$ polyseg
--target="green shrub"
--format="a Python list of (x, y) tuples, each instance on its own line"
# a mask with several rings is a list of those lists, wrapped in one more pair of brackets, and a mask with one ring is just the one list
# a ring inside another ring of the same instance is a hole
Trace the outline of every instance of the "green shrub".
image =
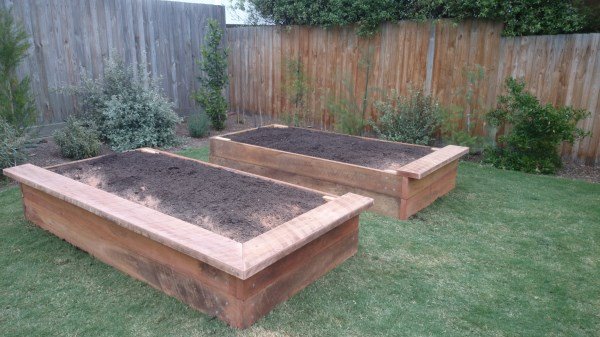
[(87, 123), (72, 116), (70, 116), (67, 120), (65, 127), (54, 132), (53, 137), (56, 143), (59, 147), (62, 155), (67, 158), (76, 159), (82, 159), (99, 155), (100, 154), (101, 144), (98, 131), (93, 123)]
[(30, 46), (28, 40), (29, 38), (23, 26), (15, 21), (10, 11), (0, 8), (0, 116), (7, 122), (15, 127), (17, 131), (22, 132), (26, 127), (31, 125), (35, 122), (36, 114), (33, 97), (30, 92), (30, 79), (26, 76), (19, 80), (16, 74), (16, 69), (25, 57)]
[(207, 26), (208, 29), (205, 38), (205, 43), (201, 50), (202, 54), (202, 59), (200, 63), (200, 69), (202, 74), (198, 79), (200, 83), (200, 88), (195, 97), (196, 100), (204, 110), (209, 117), (212, 125), (217, 130), (224, 130), (227, 116), (228, 105), (227, 101), (223, 95), (223, 91), (228, 81), (227, 72), (227, 49), (221, 47), (222, 42), (223, 32), (217, 21), (209, 18)]
[(26, 136), (20, 132), (12, 125), (0, 117), (0, 170), (5, 168), (14, 166), (20, 164), (26, 159), (25, 146), (28, 140)]
[(187, 120), (188, 129), (190, 136), (196, 138), (200, 138), (206, 136), (209, 132), (210, 122), (208, 116), (203, 112), (191, 115)]
[(525, 90), (525, 82), (509, 78), (505, 81), (509, 93), (498, 98), (498, 108), (488, 113), (487, 118), (492, 125), (510, 130), (506, 134), (499, 137), (496, 147), (485, 150), (485, 161), (497, 167), (533, 173), (552, 174), (561, 166), (561, 159), (558, 153), (558, 146), (563, 142), (571, 143), (577, 139), (584, 137), (589, 134), (575, 125), (590, 114), (587, 111), (570, 107), (555, 107), (550, 104), (541, 105), (537, 98)]
[(95, 80), (85, 79), (81, 87), (73, 89), (81, 101), (80, 114), (83, 119), (88, 119), (94, 122), (100, 133), (101, 139), (105, 141), (116, 151), (122, 151), (142, 147), (162, 147), (175, 145), (177, 140), (174, 126), (182, 120), (173, 112), (172, 105), (162, 93), (157, 83), (151, 80), (147, 71), (141, 65), (137, 70), (130, 66), (126, 66), (120, 58), (107, 60), (103, 78)]
[(581, 30), (589, 20), (593, 20), (593, 16), (586, 17), (585, 12), (593, 9), (577, 7), (578, 1), (532, 0), (419, 0), (404, 1), (398, 0), (375, 1), (353, 0), (340, 1), (286, 0), (248, 0), (250, 1), (237, 0), (238, 7), (248, 10), (251, 18), (263, 18), (268, 22), (284, 25), (308, 25), (333, 26), (356, 25), (358, 35), (370, 35), (376, 32), (381, 23), (402, 20), (418, 20), (448, 18), (453, 18), (457, 20), (476, 19), (500, 21), (504, 23), (504, 34), (510, 36), (533, 34), (555, 34), (576, 32)]
[(309, 113), (309, 95), (312, 90), (310, 83), (310, 79), (306, 76), (303, 63), (300, 59), (286, 60), (286, 73), (284, 87), (285, 97), (289, 111), (283, 111), (281, 118), (284, 123), (293, 126), (312, 125), (312, 121), (307, 121)]
[(376, 102), (375, 107), (379, 114), (377, 123), (371, 122), (373, 129), (379, 138), (400, 142), (428, 145), (434, 140), (434, 134), (438, 128), (440, 121), (441, 110), (439, 104), (434, 98), (419, 91), (411, 91), (407, 97), (399, 96), (397, 92), (393, 91), (391, 95), (385, 100)]

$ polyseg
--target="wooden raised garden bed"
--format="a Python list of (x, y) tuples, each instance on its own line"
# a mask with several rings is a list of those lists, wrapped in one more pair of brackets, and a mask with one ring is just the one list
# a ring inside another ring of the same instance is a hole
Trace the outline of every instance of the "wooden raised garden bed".
[(351, 193), (338, 197), (325, 196), (320, 192), (153, 150), (145, 149), (80, 161), (45, 169), (29, 164), (5, 169), (4, 174), (19, 182), (22, 190), (24, 210), (27, 219), (112, 266), (188, 304), (192, 307), (220, 319), (237, 328), (248, 327), (275, 307), (357, 252), (359, 214), (373, 203), (372, 199)]
[(372, 211), (401, 219), (408, 218), (454, 188), (459, 158), (468, 152), (468, 148), (450, 145), (439, 149), (430, 147), (392, 142), (368, 138), (350, 136), (315, 130), (289, 127), (280, 125), (272, 125), (213, 137), (210, 140), (210, 161), (213, 163), (338, 195), (350, 192), (370, 197), (376, 200)]

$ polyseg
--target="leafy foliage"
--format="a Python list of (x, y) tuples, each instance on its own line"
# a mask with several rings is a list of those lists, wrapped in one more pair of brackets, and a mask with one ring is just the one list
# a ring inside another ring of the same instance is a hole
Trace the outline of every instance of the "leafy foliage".
[(561, 159), (558, 153), (558, 146), (563, 142), (571, 143), (577, 139), (587, 136), (589, 134), (575, 125), (590, 114), (587, 111), (570, 107), (555, 107), (550, 104), (541, 105), (537, 98), (525, 90), (525, 81), (508, 78), (505, 83), (509, 93), (499, 97), (498, 108), (490, 112), (487, 117), (491, 124), (502, 128), (509, 127), (509, 132), (499, 137), (497, 147), (485, 151), (485, 160), (497, 167), (533, 173), (553, 174), (561, 165)]
[(26, 127), (31, 125), (35, 122), (36, 116), (36, 111), (33, 98), (30, 92), (30, 78), (26, 76), (19, 80), (16, 74), (16, 69), (25, 57), (30, 46), (27, 33), (21, 24), (15, 21), (10, 11), (4, 9), (0, 9), (0, 115), (4, 120), (12, 125), (20, 132)]
[(394, 90), (386, 100), (375, 102), (375, 108), (379, 112), (380, 116), (377, 123), (373, 122), (370, 123), (378, 137), (383, 139), (402, 142), (426, 145), (431, 144), (434, 139), (434, 135), (440, 123), (441, 108), (438, 103), (434, 98), (419, 91), (411, 91), (407, 97), (400, 96)]
[(362, 135), (366, 126), (368, 125), (368, 121), (364, 117), (364, 112), (361, 105), (357, 103), (357, 99), (354, 93), (353, 80), (342, 80), (343, 87), (346, 89), (346, 94), (336, 98), (328, 98), (327, 105), (330, 112), (334, 117), (334, 129), (338, 132), (353, 135)]
[(101, 145), (99, 137), (99, 133), (93, 123), (88, 123), (73, 116), (70, 116), (67, 120), (65, 127), (54, 132), (53, 137), (56, 143), (59, 147), (63, 156), (67, 158), (76, 159), (82, 159), (95, 156), (100, 153)]
[(175, 125), (182, 120), (172, 111), (172, 105), (162, 93), (157, 83), (150, 79), (149, 74), (142, 65), (137, 70), (131, 66), (126, 66), (120, 58), (114, 58), (107, 61), (102, 79), (93, 80), (88, 78), (84, 79), (82, 86), (72, 90), (80, 97), (81, 104), (80, 109), (81, 117), (94, 122), (98, 129), (103, 140), (107, 141), (113, 150), (122, 151), (142, 147), (157, 147), (170, 146), (176, 143)]
[(454, 0), (445, 2), (446, 16), (461, 20), (470, 18), (481, 19), (488, 19), (505, 22), (503, 34), (509, 36), (544, 34), (556, 34), (580, 31), (584, 27), (585, 15), (574, 5), (579, 1), (530, 0), (526, 1), (518, 0), (488, 0), (484, 1), (478, 0)]
[(476, 89), (481, 81), (485, 78), (485, 69), (479, 65), (463, 68), (467, 83), (464, 87), (458, 87), (453, 95), (465, 104), (452, 105), (441, 110), (441, 122), (440, 126), (441, 136), (444, 143), (459, 145), (468, 147), (472, 153), (476, 153), (481, 152), (484, 142), (484, 138), (477, 135), (476, 130), (477, 125), (480, 124), (480, 109), (485, 103), (476, 95)]
[(196, 101), (199, 103), (211, 120), (211, 124), (215, 129), (220, 130), (224, 129), (227, 115), (228, 103), (223, 95), (223, 91), (228, 81), (227, 72), (227, 49), (222, 47), (223, 31), (217, 21), (209, 18), (207, 26), (208, 30), (205, 39), (205, 44), (202, 48), (202, 61), (199, 63), (202, 74), (198, 79), (201, 86), (195, 97)]
[(581, 12), (585, 14), (586, 17), (584, 21), (584, 25), (583, 32), (600, 32), (600, 2), (596, 0), (583, 0), (579, 2), (578, 7)]
[(300, 59), (296, 60), (286, 60), (286, 80), (284, 88), (286, 95), (286, 99), (290, 110), (283, 113), (282, 118), (286, 124), (297, 126), (301, 126), (302, 123), (306, 123), (306, 119), (308, 114), (308, 96), (312, 89), (309, 83), (309, 80), (305, 73), (302, 61)]
[[(259, 16), (273, 23), (288, 25), (311, 25), (334, 26), (357, 24), (359, 35), (369, 35), (375, 32), (380, 23), (388, 21), (433, 19), (441, 18), (498, 20), (505, 23), (504, 34), (508, 36), (535, 34), (554, 34), (576, 32), (584, 27), (586, 16), (583, 9), (577, 6), (578, 1), (527, 0), (410, 0), (382, 0), (374, 1), (352, 0), (345, 1), (333, 0), (320, 1), (300, 0), (249, 0), (252, 17)], [(242, 1), (238, 1), (238, 7), (243, 7)]]
[(188, 130), (191, 137), (198, 138), (204, 137), (209, 133), (210, 123), (209, 119), (206, 113), (201, 112), (191, 115), (187, 120)]
[(365, 71), (365, 83), (359, 105), (359, 98), (354, 94), (357, 92), (353, 84), (354, 82), (352, 78), (342, 81), (346, 93), (336, 99), (329, 97), (327, 105), (329, 110), (333, 115), (335, 119), (334, 127), (336, 131), (343, 133), (354, 135), (359, 135), (363, 134), (365, 126), (368, 126), (368, 121), (365, 117), (369, 103), (369, 95), (372, 90), (369, 85), (372, 67), (373, 49), (369, 48), (368, 50), (364, 50), (358, 65)]
[(28, 140), (27, 136), (20, 132), (12, 125), (0, 117), (0, 170), (9, 167), (17, 165), (23, 162), (27, 157), (24, 150)]
[(100, 153), (101, 143), (99, 137), (99, 133), (93, 122), (88, 122), (78, 119), (74, 116), (70, 116), (67, 120), (65, 127), (54, 132), (53, 137), (55, 141), (60, 148), (61, 154), (65, 157), (73, 159), (82, 159), (95, 156)]

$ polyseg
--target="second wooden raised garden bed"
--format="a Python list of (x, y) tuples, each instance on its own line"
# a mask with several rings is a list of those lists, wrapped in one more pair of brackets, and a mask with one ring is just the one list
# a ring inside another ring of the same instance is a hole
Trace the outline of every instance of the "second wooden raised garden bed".
[(340, 197), (324, 197), (322, 193), (238, 171), (153, 150), (146, 149), (81, 161), (46, 169), (29, 164), (5, 169), (4, 174), (19, 182), (22, 190), (24, 210), (27, 219), (116, 268), (210, 315), (215, 316), (235, 327), (246, 328), (272, 309), (354, 254), (358, 246), (358, 215), (373, 203), (372, 199), (354, 194), (346, 194)]
[(408, 218), (454, 188), (456, 179), (459, 158), (468, 152), (468, 148), (450, 145), (439, 149), (431, 147), (391, 142), (368, 138), (350, 136), (321, 131), (276, 125), (267, 126), (210, 138), (210, 161), (217, 164), (326, 192), (338, 195), (351, 192), (373, 198), (375, 202), (372, 211), (401, 219)]

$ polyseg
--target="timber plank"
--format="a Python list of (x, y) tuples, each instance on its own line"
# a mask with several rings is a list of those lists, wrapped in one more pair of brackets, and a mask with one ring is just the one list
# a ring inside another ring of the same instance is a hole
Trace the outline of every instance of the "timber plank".
[[(372, 211), (385, 215), (405, 219), (432, 202), (443, 193), (432, 196), (429, 192), (437, 188), (447, 193), (451, 188), (432, 186), (438, 184), (448, 184), (439, 177), (445, 177), (455, 180), (459, 158), (468, 152), (468, 148), (459, 146), (450, 145), (443, 148), (431, 148), (431, 153), (403, 166), (397, 170), (379, 170), (361, 166), (299, 154), (233, 141), (226, 135), (211, 137), (209, 160), (216, 164), (274, 179), (337, 195), (353, 193), (373, 198), (375, 202)], [(265, 127), (288, 127), (281, 125), (273, 124)], [(256, 129), (235, 132), (250, 132)], [(452, 176), (447, 174), (452, 171), (456, 173)], [(370, 141), (381, 141), (374, 139), (366, 139)], [(421, 199), (412, 198), (419, 195)], [(453, 188), (455, 182), (451, 181)]]
[(137, 279), (141, 280), (162, 291), (185, 302), (202, 311), (215, 316), (227, 310), (226, 306), (233, 305), (235, 298), (229, 293), (236, 286), (234, 277), (221, 271), (213, 269), (208, 273), (204, 272), (205, 268), (197, 260), (148, 238), (119, 226), (82, 208), (75, 207), (64, 201), (36, 189), (23, 185), (25, 212), (27, 219), (72, 244), (84, 250), (104, 262)]
[(422, 179), (403, 179), (402, 191), (401, 196), (404, 199), (408, 199), (412, 196), (424, 189), (430, 187), (430, 185), (438, 181), (441, 177), (445, 176), (448, 172), (452, 171), (456, 171), (458, 167), (458, 160), (455, 160), (436, 170), (436, 171)]
[(302, 174), (309, 174), (313, 177), (326, 181), (343, 183), (350, 186), (375, 190), (385, 194), (396, 195), (401, 187), (401, 182), (396, 174), (380, 170), (313, 157), (276, 150), (229, 140), (225, 141), (217, 138), (210, 138), (211, 153), (215, 156), (268, 167), (291, 173)]
[(436, 181), (431, 183), (428, 187), (423, 189), (419, 192), (408, 199), (403, 199), (401, 203), (400, 214), (400, 219), (407, 219), (411, 216), (432, 203), (439, 197), (449, 192), (455, 187), (455, 183), (457, 172), (456, 170), (451, 170), (441, 177)]
[[(298, 186), (302, 186), (325, 193), (338, 196), (347, 193), (353, 193), (374, 199), (376, 201), (370, 210), (387, 216), (396, 217), (399, 211), (399, 200), (396, 196), (356, 187), (349, 186), (338, 183), (322, 180), (305, 175), (301, 175), (287, 172), (276, 169), (215, 156), (211, 155), (209, 160), (215, 164), (251, 173), (280, 181), (284, 181)], [(399, 175), (398, 179), (403, 179)]]
[[(358, 215), (374, 203), (371, 198), (349, 193), (336, 197), (327, 197), (327, 202), (243, 244), (151, 209), (33, 165), (28, 164), (3, 170), (6, 175), (20, 182), (25, 215), (27, 219), (121, 271), (152, 286), (200, 311), (216, 317), (237, 328), (246, 328), (275, 307), (354, 254), (358, 246)], [(244, 175), (251, 174), (223, 168)], [(148, 148), (139, 151), (156, 151)], [(267, 179), (273, 183), (284, 183)]]
[(4, 170), (5, 174), (13, 179), (86, 210), (92, 213), (110, 220), (132, 231), (155, 240), (225, 271), (237, 276), (243, 276), (242, 250), (240, 243), (224, 237), (199, 227), (138, 204), (30, 164), (26, 164)]
[(469, 149), (465, 147), (452, 145), (449, 145), (444, 147), (410, 163), (398, 169), (399, 173), (410, 178), (421, 179), (432, 173), (438, 169), (449, 163), (457, 160), (469, 151)]

